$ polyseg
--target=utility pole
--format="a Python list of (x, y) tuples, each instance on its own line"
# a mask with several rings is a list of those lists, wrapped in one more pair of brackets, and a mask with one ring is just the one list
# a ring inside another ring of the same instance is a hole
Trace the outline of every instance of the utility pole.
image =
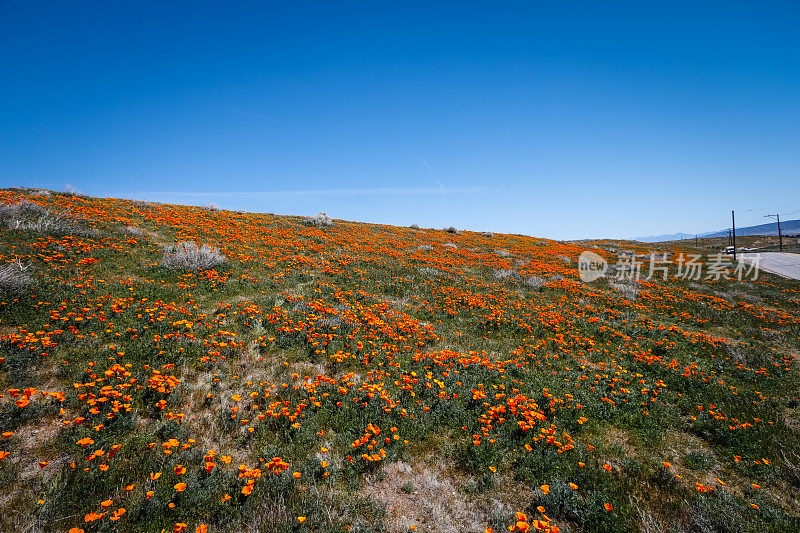
[(735, 229), (735, 217), (733, 209), (731, 213), (732, 215), (732, 226), (733, 256), (734, 261), (736, 261), (736, 243), (735, 236), (736, 238)]
[(695, 239), (695, 244), (697, 247), (698, 243), (698, 237), (696, 234)]
[(779, 242), (779, 250), (782, 251), (782, 236), (780, 224), (780, 215), (778, 214), (771, 214), (769, 215), (765, 215), (765, 217), (773, 218), (771, 217), (773, 217), (777, 219), (778, 230)]

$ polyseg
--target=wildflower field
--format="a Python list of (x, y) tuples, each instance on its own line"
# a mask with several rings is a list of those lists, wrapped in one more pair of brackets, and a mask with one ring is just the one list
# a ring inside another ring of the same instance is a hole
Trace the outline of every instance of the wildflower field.
[(625, 284), (603, 279), (587, 284), (579, 280), (575, 260), (588, 249), (614, 262), (618, 249), (655, 250), (617, 242), (566, 243), (524, 236), (397, 227), (103, 198), (25, 189), (4, 189), (0, 197), (8, 212), (0, 236), (0, 265), (11, 280), (0, 287), (0, 531), (61, 532), (415, 531), (800, 532), (800, 283), (764, 273), (757, 281), (654, 279)]

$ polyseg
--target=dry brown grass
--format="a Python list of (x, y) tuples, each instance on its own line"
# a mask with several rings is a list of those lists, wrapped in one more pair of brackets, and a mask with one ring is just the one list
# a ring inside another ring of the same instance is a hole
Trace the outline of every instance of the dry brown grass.
[(436, 464), (432, 457), (426, 462), (409, 463), (401, 461), (383, 466), (379, 472), (367, 478), (363, 493), (386, 507), (387, 513), (386, 522), (390, 532), (406, 532), (412, 524), (416, 531), (439, 533), (459, 531), (468, 532), (483, 532), (493, 517), (509, 515), (513, 509), (523, 508), (527, 502), (524, 492), (510, 483), (502, 484), (498, 483), (495, 488), (482, 494), (470, 495), (465, 493), (464, 488), (469, 479), (444, 465)]

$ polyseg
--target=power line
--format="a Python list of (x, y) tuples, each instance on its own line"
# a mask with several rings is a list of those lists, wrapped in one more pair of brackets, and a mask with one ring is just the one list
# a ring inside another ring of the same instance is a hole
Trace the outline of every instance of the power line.
[[(754, 211), (777, 210), (793, 206), (800, 205), (800, 202), (793, 202), (787, 204), (777, 205), (773, 205), (756, 208), (740, 209), (736, 210), (750, 212)], [(794, 212), (800, 212), (799, 210)], [(786, 213), (782, 213), (785, 215)]]

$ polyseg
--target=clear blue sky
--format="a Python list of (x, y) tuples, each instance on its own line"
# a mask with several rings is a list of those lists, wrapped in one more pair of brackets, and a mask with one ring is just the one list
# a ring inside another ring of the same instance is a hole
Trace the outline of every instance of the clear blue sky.
[(725, 228), (732, 208), (742, 211), (736, 222), (760, 224), (768, 211), (800, 219), (800, 5), (796, 2), (414, 2), (304, 3), (108, 2), (0, 0), (0, 185), (63, 187), (68, 184), (87, 194), (194, 204), (216, 203), (224, 208), (307, 215), (323, 211), (336, 218), (396, 224), (514, 232), (554, 238), (623, 237)]

